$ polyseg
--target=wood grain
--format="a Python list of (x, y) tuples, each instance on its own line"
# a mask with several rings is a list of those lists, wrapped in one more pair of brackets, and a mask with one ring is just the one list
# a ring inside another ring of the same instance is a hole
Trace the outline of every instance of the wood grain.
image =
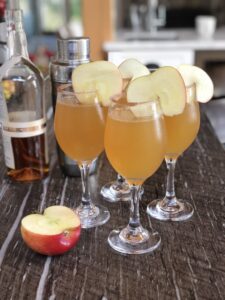
[(19, 229), (19, 222), (21, 217), (34, 211), (41, 211), (47, 206), (60, 203), (74, 208), (79, 202), (81, 194), (81, 185), (80, 178), (67, 178), (62, 175), (57, 163), (54, 140), (51, 132), (50, 146), (51, 154), (51, 171), (49, 177), (42, 181), (24, 184), (12, 182), (5, 176), (5, 168), (2, 162), (0, 166), (0, 274), (0, 300), (49, 299), (109, 300), (190, 299), (225, 300), (225, 191), (225, 152), (216, 138), (208, 121), (203, 114), (200, 132), (195, 142), (178, 161), (176, 175), (177, 195), (189, 201), (195, 207), (195, 212), (190, 221), (179, 223), (161, 222), (149, 218), (145, 212), (146, 206), (150, 200), (163, 196), (165, 189), (165, 178), (166, 170), (164, 164), (144, 185), (145, 192), (140, 206), (142, 224), (150, 230), (157, 230), (161, 235), (162, 243), (159, 249), (150, 254), (135, 256), (128, 256), (120, 255), (112, 251), (107, 243), (107, 236), (114, 227), (127, 225), (129, 210), (129, 203), (122, 203), (112, 204), (105, 202), (99, 194), (100, 189), (103, 184), (115, 178), (116, 174), (108, 164), (105, 155), (101, 157), (97, 174), (91, 176), (91, 187), (95, 202), (101, 203), (108, 207), (111, 213), (111, 218), (108, 223), (95, 229), (83, 230), (81, 238), (77, 247), (62, 256), (52, 257), (46, 257), (35, 253), (28, 249), (22, 241)]

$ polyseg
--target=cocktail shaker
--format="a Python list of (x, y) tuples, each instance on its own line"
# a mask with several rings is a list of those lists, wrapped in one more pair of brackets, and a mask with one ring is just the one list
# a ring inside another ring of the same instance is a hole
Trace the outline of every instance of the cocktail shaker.
[[(71, 83), (71, 79), (72, 73), (75, 68), (81, 64), (88, 63), (90, 60), (90, 41), (88, 37), (81, 37), (77, 38), (71, 38), (65, 39), (57, 38), (57, 52), (55, 56), (52, 60), (50, 64), (50, 72), (52, 87), (52, 97), (53, 109), (55, 112), (55, 108), (57, 97), (57, 90), (66, 84)], [(64, 174), (70, 176), (79, 176), (80, 172), (79, 168), (76, 162), (69, 158), (62, 150), (57, 143), (57, 149), (59, 161), (60, 166)], [(91, 167), (90, 172), (92, 173), (95, 171), (97, 162), (95, 161)]]

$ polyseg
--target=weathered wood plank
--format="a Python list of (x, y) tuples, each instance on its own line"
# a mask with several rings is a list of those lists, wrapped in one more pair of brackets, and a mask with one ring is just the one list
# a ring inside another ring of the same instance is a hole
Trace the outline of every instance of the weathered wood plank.
[(33, 252), (24, 245), (16, 221), (20, 218), (20, 214), (25, 215), (33, 211), (42, 211), (45, 207), (55, 204), (64, 204), (74, 208), (79, 202), (81, 194), (81, 185), (80, 178), (64, 178), (58, 166), (54, 146), (54, 140), (50, 139), (51, 163), (51, 171), (49, 177), (43, 181), (26, 184), (13, 183), (5, 177), (5, 169), (2, 163), (0, 167), (0, 178), (1, 182), (0, 193), (0, 263), (2, 261), (0, 272), (0, 299), (22, 300), (27, 299), (72, 299), (97, 300), (169, 299), (206, 299), (210, 300), (225, 299), (225, 220), (224, 197), (225, 185), (225, 152), (215, 137), (207, 120), (203, 115), (201, 129), (197, 139), (193, 145), (178, 161), (176, 173), (177, 195), (191, 202), (195, 209), (195, 213), (190, 221), (180, 223), (160, 222), (149, 218), (145, 211), (149, 201), (158, 197), (163, 197), (165, 190), (165, 178), (166, 170), (164, 164), (144, 185), (145, 191), (141, 205), (141, 216), (143, 225), (153, 230), (160, 232), (162, 240), (160, 248), (151, 254), (136, 256), (123, 256), (112, 251), (107, 243), (107, 237), (111, 229), (117, 226), (123, 226), (128, 222), (129, 204), (125, 203), (112, 204), (105, 202), (99, 194), (100, 189), (103, 184), (115, 178), (116, 174), (109, 165), (104, 154), (101, 158), (98, 171), (91, 179), (92, 190), (95, 201), (108, 207), (111, 213), (111, 219), (106, 225), (94, 229), (83, 230), (78, 246), (69, 252), (61, 256), (48, 258)]

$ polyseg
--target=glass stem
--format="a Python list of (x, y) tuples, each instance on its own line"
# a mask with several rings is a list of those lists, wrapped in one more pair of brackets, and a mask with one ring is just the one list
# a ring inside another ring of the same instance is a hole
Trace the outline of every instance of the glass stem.
[(166, 163), (168, 171), (167, 180), (166, 192), (166, 196), (164, 199), (167, 203), (168, 206), (175, 206), (177, 203), (177, 201), (175, 193), (174, 176), (176, 163), (176, 159), (166, 159)]
[(91, 204), (91, 200), (89, 188), (89, 173), (90, 165), (85, 163), (80, 165), (79, 166), (81, 174), (82, 186), (82, 197), (81, 201), (83, 206), (90, 206)]
[(131, 198), (130, 211), (129, 226), (130, 230), (134, 230), (135, 232), (135, 229), (141, 226), (140, 221), (139, 205), (140, 195), (140, 191), (141, 187), (140, 185), (136, 186), (137, 185), (132, 185), (130, 186), (131, 194)]

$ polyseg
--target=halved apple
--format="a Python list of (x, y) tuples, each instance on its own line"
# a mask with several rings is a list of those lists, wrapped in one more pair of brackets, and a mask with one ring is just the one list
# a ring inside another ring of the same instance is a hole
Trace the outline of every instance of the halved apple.
[(48, 255), (56, 255), (61, 254), (69, 250), (76, 245), (78, 241), (80, 236), (81, 230), (80, 220), (78, 216), (74, 211), (67, 207), (63, 206), (52, 206), (45, 209), (44, 214), (31, 214), (24, 217), (21, 222), (21, 232), (24, 242), (33, 250), (41, 254)]
[[(122, 93), (123, 80), (122, 82), (122, 76), (120, 72), (116, 66), (112, 63), (107, 61), (96, 61), (80, 65), (73, 71), (72, 76), (72, 83), (74, 91), (78, 93), (83, 92), (97, 91), (98, 96), (99, 100), (104, 106), (108, 106), (110, 102), (110, 98), (116, 94)], [(93, 97), (85, 97), (78, 94), (79, 100), (83, 103), (93, 103)]]
[(184, 82), (180, 74), (177, 69), (173, 67), (168, 66), (166, 67), (162, 67), (158, 69), (154, 72), (146, 76), (139, 77), (131, 82), (128, 87), (127, 92), (127, 98), (128, 102), (141, 102), (151, 100), (159, 100), (164, 115), (171, 116), (179, 114), (183, 112), (185, 106), (186, 98), (186, 91)]
[(118, 67), (122, 75), (122, 78), (125, 79), (132, 79), (132, 80), (141, 76), (144, 76), (149, 74), (150, 72), (146, 66), (136, 59), (132, 58), (130, 58), (125, 60), (124, 60)]
[(212, 98), (214, 90), (213, 82), (207, 73), (199, 67), (191, 65), (181, 65), (177, 67), (177, 68), (184, 80), (186, 86), (189, 86), (195, 83), (196, 85), (196, 97), (198, 102), (205, 103), (209, 101)]

